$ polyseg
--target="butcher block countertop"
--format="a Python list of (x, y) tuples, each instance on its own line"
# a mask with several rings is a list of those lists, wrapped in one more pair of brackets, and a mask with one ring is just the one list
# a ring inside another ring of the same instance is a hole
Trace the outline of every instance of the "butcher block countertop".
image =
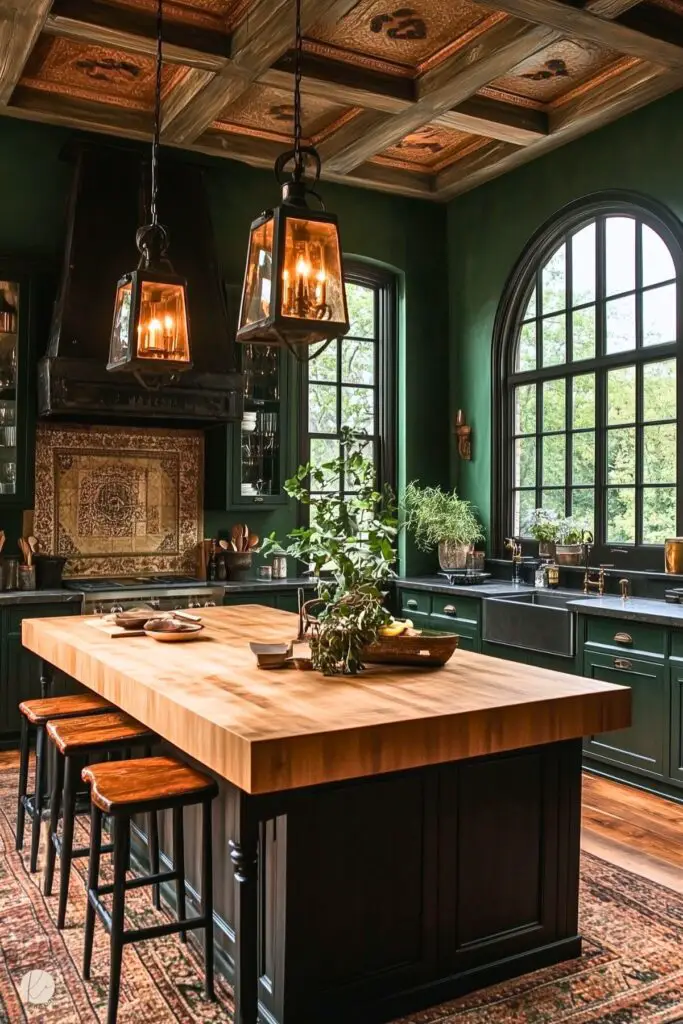
[(630, 723), (630, 689), (623, 687), (458, 650), (446, 667), (435, 670), (373, 666), (356, 677), (325, 678), (314, 672), (259, 670), (247, 642), (294, 639), (298, 625), (297, 615), (254, 604), (201, 610), (205, 628), (199, 641), (164, 644), (147, 637), (113, 639), (92, 625), (92, 617), (25, 619), (21, 626), (25, 647), (120, 707), (199, 762), (250, 794), (278, 791), (428, 765), (549, 743), (625, 727)]

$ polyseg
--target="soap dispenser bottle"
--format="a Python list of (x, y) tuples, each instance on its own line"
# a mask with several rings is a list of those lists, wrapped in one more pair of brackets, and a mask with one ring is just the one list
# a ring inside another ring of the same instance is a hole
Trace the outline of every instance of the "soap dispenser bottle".
[(547, 588), (546, 567), (546, 563), (542, 563), (535, 569), (534, 582), (535, 588)]

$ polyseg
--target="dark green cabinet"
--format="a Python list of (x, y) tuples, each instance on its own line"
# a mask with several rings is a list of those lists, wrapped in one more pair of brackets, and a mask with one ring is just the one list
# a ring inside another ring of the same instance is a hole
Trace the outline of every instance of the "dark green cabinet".
[(605, 763), (631, 769), (655, 778), (663, 778), (668, 775), (669, 723), (669, 691), (667, 666), (664, 660), (633, 658), (623, 654), (596, 653), (589, 649), (584, 654), (584, 675), (598, 680), (630, 687), (632, 696), (632, 724), (628, 728), (590, 736), (584, 740), (584, 752)]
[[(297, 591), (290, 588), (281, 590), (263, 588), (262, 590), (245, 591), (240, 593), (226, 593), (223, 603), (226, 606), (231, 606), (249, 604), (255, 604), (292, 612), (298, 612), (298, 598)], [(314, 596), (313, 589), (309, 587), (306, 591), (306, 598), (309, 599)]]
[(683, 660), (672, 658), (670, 662), (670, 701), (671, 711), (670, 734), (669, 775), (671, 780), (683, 784)]
[(477, 652), (481, 650), (480, 626), (481, 602), (478, 598), (453, 594), (433, 593), (429, 591), (399, 587), (397, 601), (399, 615), (412, 621), (415, 627), (457, 634), (460, 638), (460, 648)]
[(0, 507), (24, 508), (32, 504), (33, 483), (34, 417), (36, 305), (36, 292), (39, 285), (37, 276), (29, 266), (10, 258), (0, 258)]

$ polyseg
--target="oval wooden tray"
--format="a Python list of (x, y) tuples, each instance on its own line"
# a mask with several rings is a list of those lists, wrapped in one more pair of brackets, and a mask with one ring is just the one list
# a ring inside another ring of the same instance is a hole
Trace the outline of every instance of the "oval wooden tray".
[(411, 666), (443, 666), (448, 662), (458, 647), (459, 635), (425, 631), (408, 631), (396, 637), (379, 637), (377, 641), (365, 649), (362, 656), (365, 663), (391, 664)]

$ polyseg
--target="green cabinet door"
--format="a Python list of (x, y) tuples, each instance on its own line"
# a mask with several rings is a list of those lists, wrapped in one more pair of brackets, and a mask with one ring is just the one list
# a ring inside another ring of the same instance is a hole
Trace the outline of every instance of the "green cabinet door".
[(683, 785), (683, 660), (672, 658), (670, 662), (671, 710), (670, 742), (669, 775), (670, 780)]
[(584, 676), (630, 687), (632, 696), (632, 725), (627, 728), (587, 737), (584, 742), (584, 754), (601, 761), (626, 768), (651, 777), (662, 778), (668, 773), (668, 747), (669, 689), (665, 662), (597, 653), (589, 649), (584, 653)]
[[(461, 623), (455, 623), (451, 632), (457, 633), (459, 637), (459, 649), (477, 652), (478, 654), (481, 650), (481, 646), (479, 630), (477, 626), (467, 626)], [(433, 624), (430, 625), (434, 628)]]
[(223, 606), (230, 606), (252, 604), (256, 604), (271, 607), (275, 607), (274, 594), (263, 594), (251, 592), (244, 592), (238, 593), (225, 594), (223, 602)]

